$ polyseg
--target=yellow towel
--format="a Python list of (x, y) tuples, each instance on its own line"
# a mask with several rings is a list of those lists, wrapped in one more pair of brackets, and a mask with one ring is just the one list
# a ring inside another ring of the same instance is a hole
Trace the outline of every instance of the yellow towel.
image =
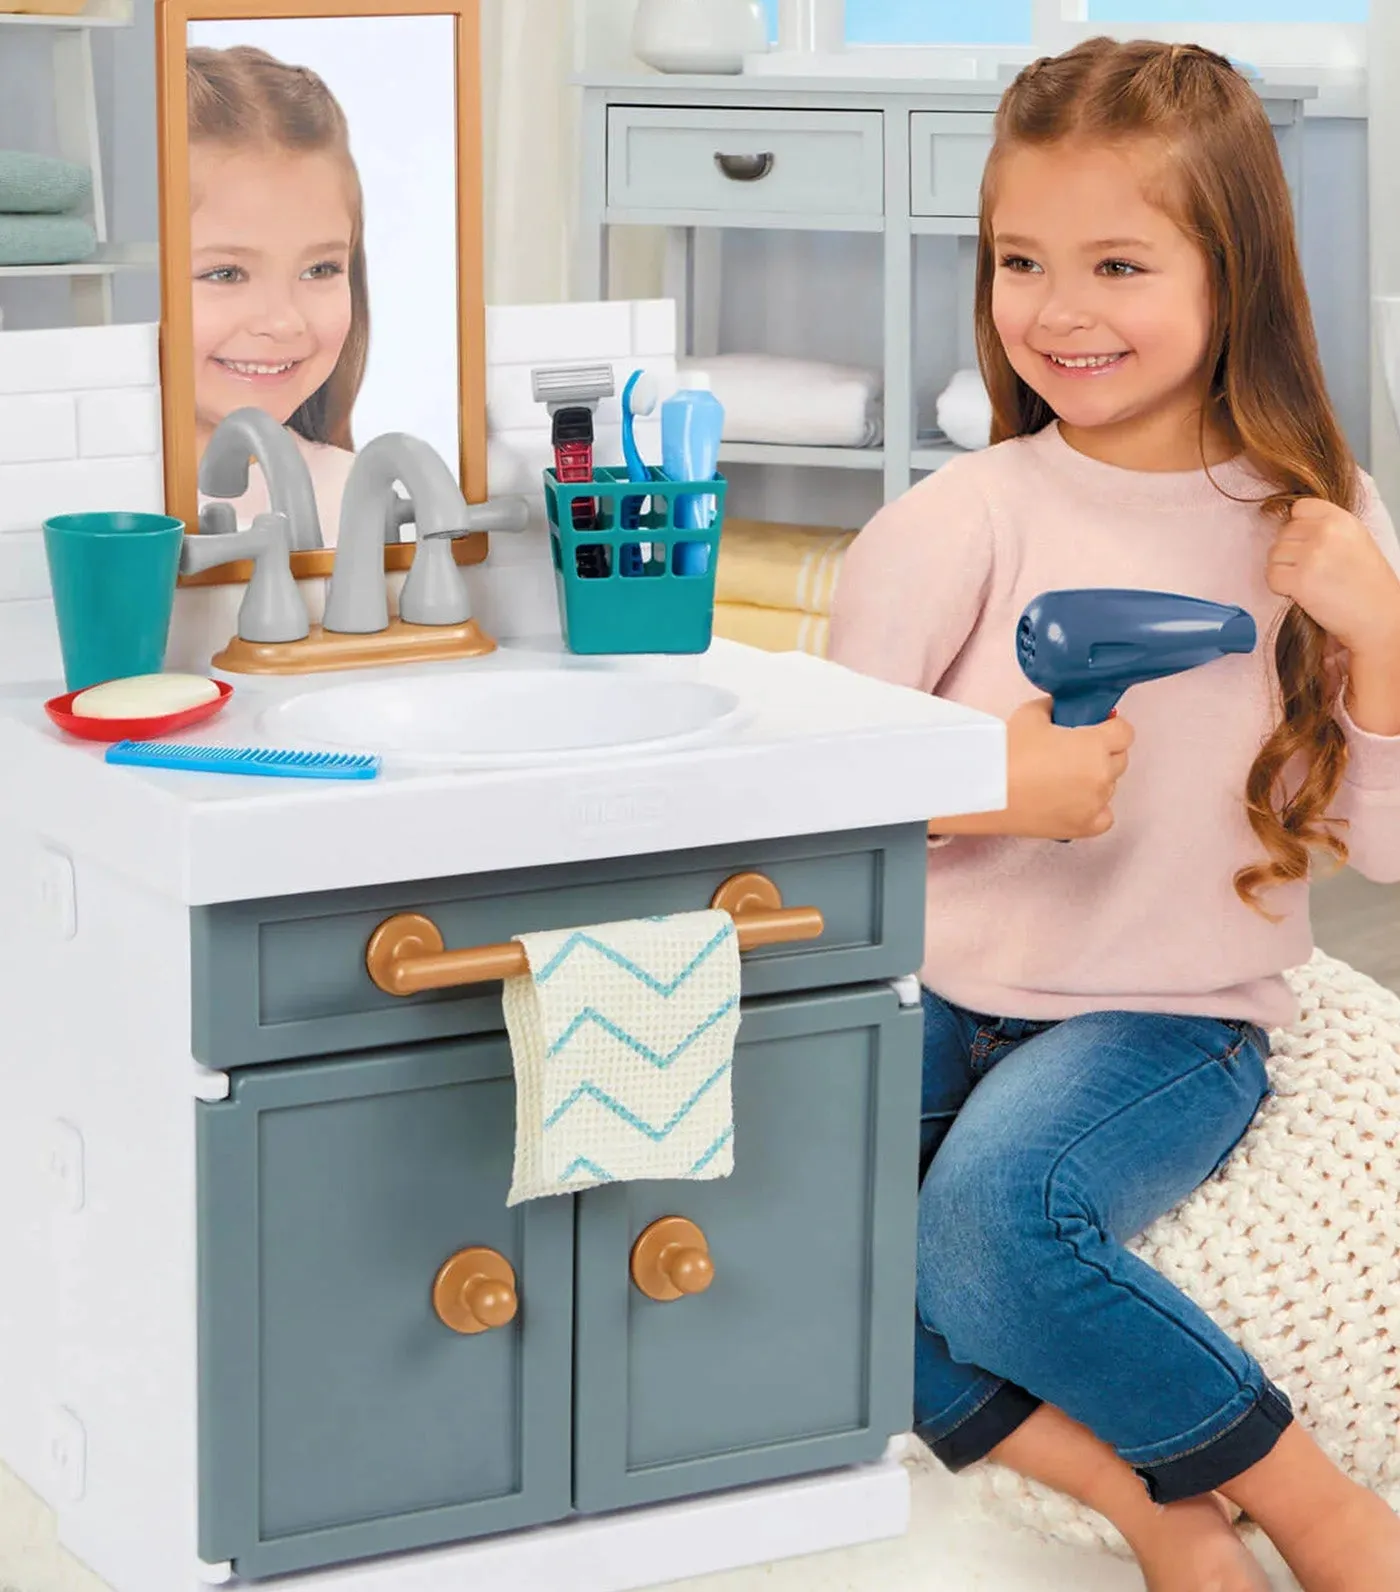
[(813, 615), (829, 615), (843, 557), (856, 532), (740, 519), (727, 519), (722, 528), (716, 574), (716, 602), (723, 604), (752, 604), (776, 610), (794, 610)]
[(719, 602), (715, 604), (713, 630), (717, 637), (776, 652), (795, 650), (826, 656), (829, 636), (829, 619), (825, 616), (806, 613), (793, 609), (768, 608), (746, 603)]

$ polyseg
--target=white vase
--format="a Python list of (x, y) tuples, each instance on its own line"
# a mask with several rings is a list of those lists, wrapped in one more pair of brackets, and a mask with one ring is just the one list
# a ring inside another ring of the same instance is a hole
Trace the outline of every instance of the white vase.
[(639, 0), (633, 26), (632, 45), (635, 56), (658, 70), (666, 73), (731, 74), (742, 72), (744, 54), (765, 52), (768, 47), (767, 20), (761, 0)]

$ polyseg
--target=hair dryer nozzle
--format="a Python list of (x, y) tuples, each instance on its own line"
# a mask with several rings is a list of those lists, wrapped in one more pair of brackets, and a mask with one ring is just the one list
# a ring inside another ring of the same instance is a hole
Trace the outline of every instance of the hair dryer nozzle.
[(1244, 610), (1237, 610), (1233, 617), (1226, 621), (1220, 632), (1219, 642), (1221, 653), (1248, 654), (1253, 652), (1257, 643), (1257, 628), (1252, 616)]

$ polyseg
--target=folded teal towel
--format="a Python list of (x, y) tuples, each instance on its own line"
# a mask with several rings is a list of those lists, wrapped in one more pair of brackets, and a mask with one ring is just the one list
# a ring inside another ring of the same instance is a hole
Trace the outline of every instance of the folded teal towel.
[(76, 217), (49, 215), (17, 215), (0, 213), (0, 265), (17, 266), (76, 263), (86, 260), (96, 252), (98, 244), (96, 233), (90, 224)]
[(0, 213), (45, 214), (60, 214), (73, 210), (85, 203), (91, 191), (91, 172), (84, 167), (64, 160), (23, 151), (0, 149)]

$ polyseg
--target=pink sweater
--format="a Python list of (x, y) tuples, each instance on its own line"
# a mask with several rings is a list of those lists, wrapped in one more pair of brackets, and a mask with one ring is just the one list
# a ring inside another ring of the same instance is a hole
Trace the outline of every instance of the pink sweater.
[[(1220, 493), (1204, 472), (1147, 474), (1104, 464), (1073, 451), (1053, 423), (1046, 431), (959, 458), (883, 509), (857, 538), (846, 558), (831, 621), (831, 657), (859, 671), (1005, 717), (1036, 693), (1019, 670), (1014, 651), (1015, 624), (1028, 600), (1049, 589), (1110, 586), (1178, 592), (1242, 606), (1253, 614), (1262, 640), (1254, 652), (1130, 689), (1118, 708), (1137, 733), (1107, 835), (1068, 844), (1014, 837), (955, 837), (929, 846), (924, 983), (958, 1005), (999, 1016), (1060, 1017), (1102, 1008), (1181, 1012), (1285, 1025), (1297, 1014), (1282, 971), (1307, 961), (1312, 949), (1306, 884), (1278, 887), (1262, 898), (1283, 920), (1274, 925), (1240, 901), (1231, 883), (1237, 869), (1263, 857), (1242, 805), (1247, 772), (1274, 719), (1271, 626), (1286, 602), (1269, 591), (1263, 573), (1276, 522)], [(1362, 732), (1342, 714), (1350, 749), (1348, 776), (1334, 807), (1357, 870), (1376, 881), (1400, 881), (1400, 740)], [(1400, 550), (1387, 512), (1366, 477), (1364, 519), (1398, 569)], [(1267, 491), (1255, 471), (1235, 461), (1212, 472), (1224, 491), (1257, 499)]]

